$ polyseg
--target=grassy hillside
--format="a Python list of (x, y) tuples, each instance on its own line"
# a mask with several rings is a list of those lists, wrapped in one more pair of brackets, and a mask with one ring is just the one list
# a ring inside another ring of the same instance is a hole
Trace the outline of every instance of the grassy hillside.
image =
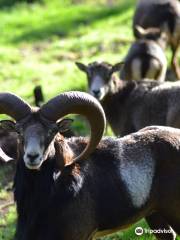
[(86, 62), (103, 59), (112, 62), (121, 61), (132, 38), (131, 29), (130, 31), (131, 22), (130, 18), (132, 14), (132, 0), (124, 1), (120, 1), (115, 7), (108, 7), (104, 4), (96, 4), (88, 0), (86, 4), (71, 4), (67, 1), (52, 0), (44, 4), (36, 4), (29, 6), (23, 4), (15, 5), (11, 8), (4, 9), (0, 11), (0, 27), (1, 31), (0, 42), (0, 74), (1, 90), (6, 90), (13, 91), (32, 102), (31, 94), (35, 84), (42, 84), (47, 98), (51, 97), (60, 92), (71, 89), (86, 89), (86, 83), (85, 78), (74, 65), (74, 61), (79, 60)]
[[(33, 104), (32, 92), (35, 85), (41, 84), (47, 99), (61, 92), (68, 90), (86, 90), (86, 82), (85, 75), (78, 70), (74, 63), (76, 60), (86, 63), (96, 60), (102, 60), (114, 63), (122, 60), (130, 43), (133, 39), (131, 29), (131, 20), (135, 0), (115, 0), (116, 4), (109, 6), (105, 0), (98, 1), (88, 0), (84, 1), (56, 0), (47, 0), (38, 4), (28, 5), (24, 3), (14, 4), (12, 0), (1, 0), (0, 3), (0, 27), (1, 31), (0, 40), (0, 81), (1, 91), (11, 91), (19, 95)], [(6, 206), (12, 199), (11, 194), (4, 188), (3, 181), (9, 172), (2, 167), (0, 170), (0, 204), (5, 207), (0, 207), (0, 239), (11, 240), (14, 233), (16, 215), (14, 206)], [(135, 227), (141, 225), (148, 228), (144, 222), (140, 222), (127, 231), (118, 233), (110, 237), (103, 238), (105, 240), (136, 239), (134, 232)], [(155, 239), (151, 236), (147, 235), (144, 237), (140, 239)], [(82, 130), (81, 123), (80, 126), (76, 125), (76, 129)]]

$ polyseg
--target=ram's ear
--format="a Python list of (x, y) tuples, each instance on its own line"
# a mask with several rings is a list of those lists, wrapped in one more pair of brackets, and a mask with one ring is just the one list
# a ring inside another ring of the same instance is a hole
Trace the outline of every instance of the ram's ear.
[(71, 125), (74, 120), (69, 118), (65, 118), (63, 119), (58, 122), (57, 123), (58, 128), (60, 133), (63, 133), (67, 131), (71, 128)]
[(0, 123), (0, 128), (11, 132), (15, 132), (16, 130), (15, 126), (15, 122), (10, 120), (1, 120)]
[(117, 72), (121, 70), (121, 69), (124, 64), (124, 62), (120, 62), (115, 64), (114, 64), (111, 69), (111, 73)]
[(80, 70), (85, 72), (86, 74), (88, 70), (88, 68), (89, 67), (84, 64), (79, 62), (75, 62), (76, 65)]

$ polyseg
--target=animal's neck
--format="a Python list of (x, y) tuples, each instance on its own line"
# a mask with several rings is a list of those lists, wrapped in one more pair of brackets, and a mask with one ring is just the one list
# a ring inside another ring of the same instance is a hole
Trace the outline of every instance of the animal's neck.
[[(71, 158), (73, 157), (67, 156), (68, 148), (70, 148), (65, 140), (61, 139), (59, 143), (56, 137), (49, 149), (49, 153), (48, 158), (42, 165), (40, 171), (31, 170), (27, 169), (24, 163), (22, 155), (18, 162), (17, 166), (17, 170), (14, 183), (14, 194), (17, 205), (18, 219), (17, 233), (18, 239), (25, 239), (29, 240), (34, 239), (50, 239), (50, 237), (46, 236), (50, 232), (53, 239), (61, 239), (61, 237), (53, 237), (54, 227), (55, 225), (51, 224), (52, 228), (50, 230), (49, 223), (52, 223), (54, 218), (55, 214), (57, 214), (56, 203), (61, 200), (60, 206), (67, 203), (69, 194), (69, 192), (67, 197), (66, 190), (66, 186), (63, 181), (62, 174), (68, 175), (67, 172), (72, 170), (67, 167), (65, 172), (60, 174), (58, 180), (55, 176), (59, 170), (60, 166), (56, 163), (62, 164), (62, 169)], [(47, 225), (49, 229), (42, 229)], [(60, 191), (56, 192), (57, 185)], [(50, 156), (50, 151), (54, 152)], [(22, 237), (19, 237), (19, 234), (22, 234)], [(70, 181), (73, 176), (71, 176), (69, 182)], [(61, 207), (59, 207), (60, 212)], [(45, 232), (47, 230), (47, 234)], [(39, 234), (41, 234), (39, 238)]]
[(54, 195), (55, 182), (53, 177), (55, 168), (54, 159), (49, 159), (43, 163), (42, 167), (39, 171), (31, 170), (27, 169), (21, 158), (21, 163), (18, 163), (17, 169), (17, 173), (15, 177), (14, 186), (14, 194), (17, 205), (18, 218), (17, 233), (18, 239), (28, 239), (26, 240), (35, 239), (45, 239), (43, 238), (38, 238), (37, 236), (38, 232), (47, 222), (46, 218), (49, 213), (49, 205), (51, 202)]
[(110, 88), (109, 95), (112, 94), (110, 95), (115, 95), (117, 93), (121, 90), (122, 90), (125, 84), (125, 82), (119, 79), (117, 75), (112, 75), (110, 83)]
[[(48, 203), (46, 202), (48, 201), (43, 201), (43, 199), (48, 199), (51, 194), (54, 181), (53, 176), (54, 171), (55, 167), (54, 161), (49, 159), (43, 163), (43, 164), (40, 170), (31, 170), (27, 169), (24, 163), (21, 159), (17, 167), (17, 172), (15, 177), (14, 186), (14, 193), (15, 199), (17, 203), (17, 208), (19, 213), (24, 213), (24, 217), (28, 217), (28, 214), (33, 215), (33, 208), (37, 208), (39, 212), (44, 206), (43, 205), (44, 202)], [(45, 182), (44, 175), (46, 179), (46, 181)]]
[(119, 79), (115, 78), (113, 82), (112, 90), (105, 98), (102, 103), (107, 119), (113, 131), (116, 135), (119, 135), (121, 131), (122, 118), (124, 118), (124, 111), (126, 111), (126, 102), (128, 101), (129, 97), (128, 97), (132, 92), (135, 87), (135, 82), (131, 81), (123, 81)]
[(112, 75), (112, 79), (110, 85), (110, 90), (108, 94), (105, 97), (101, 103), (105, 109), (105, 111), (107, 106), (109, 109), (109, 105), (113, 106), (115, 106), (111, 104), (115, 101), (116, 103), (118, 98), (119, 105), (120, 104), (123, 103), (127, 98), (127, 96), (131, 93), (135, 86), (136, 85), (134, 81), (123, 81), (118, 78), (119, 77), (113, 76)]

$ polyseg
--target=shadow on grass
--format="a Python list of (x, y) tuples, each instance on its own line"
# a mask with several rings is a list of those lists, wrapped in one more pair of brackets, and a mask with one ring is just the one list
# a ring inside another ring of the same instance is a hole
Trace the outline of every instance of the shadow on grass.
[(0, 9), (6, 9), (13, 6), (13, 5), (17, 3), (17, 1), (13, 0), (0, 0)]
[(76, 33), (79, 28), (83, 26), (88, 26), (96, 22), (126, 12), (128, 9), (132, 7), (132, 1), (125, 1), (119, 5), (117, 5), (114, 7), (110, 7), (104, 6), (93, 9), (84, 5), (71, 7), (67, 9), (63, 9), (62, 14), (48, 15), (49, 20), (43, 23), (43, 18), (36, 27), (32, 26), (24, 26), (24, 30), (20, 36), (16, 36), (10, 40), (14, 43), (27, 42), (33, 42), (40, 41), (45, 39), (49, 39), (54, 36), (62, 37), (66, 37), (71, 34)]
[(12, 7), (18, 3), (23, 3), (21, 2), (27, 3), (40, 2), (41, 4), (42, 0), (0, 0), (0, 9), (7, 9)]

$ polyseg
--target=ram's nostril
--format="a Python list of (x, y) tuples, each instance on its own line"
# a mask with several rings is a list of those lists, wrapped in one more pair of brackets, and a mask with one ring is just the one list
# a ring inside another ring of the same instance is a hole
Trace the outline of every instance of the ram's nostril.
[(100, 90), (93, 90), (94, 95), (97, 96), (100, 94)]
[(32, 162), (39, 157), (39, 154), (37, 153), (35, 154), (27, 154), (27, 156), (30, 161), (31, 162)]

